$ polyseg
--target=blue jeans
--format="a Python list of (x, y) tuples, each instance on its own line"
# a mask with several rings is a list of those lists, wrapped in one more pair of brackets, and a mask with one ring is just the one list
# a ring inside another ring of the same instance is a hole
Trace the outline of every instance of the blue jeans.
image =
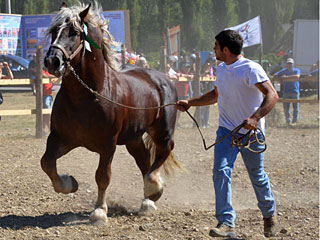
[[(288, 103), (284, 102), (283, 104), (284, 112), (286, 120), (287, 123), (291, 123), (291, 122), (290, 103)], [(299, 115), (299, 103), (292, 103), (293, 107), (293, 116), (292, 123), (296, 123), (298, 121)], [(283, 99), (299, 99), (299, 93), (283, 93)]]
[[(276, 203), (270, 185), (269, 179), (264, 170), (264, 153), (257, 154), (251, 152), (247, 149), (243, 148), (232, 147), (230, 146), (232, 136), (231, 135), (221, 142), (215, 145), (214, 156), (213, 179), (215, 192), (216, 208), (216, 217), (220, 225), (223, 224), (233, 227), (236, 216), (235, 212), (232, 206), (231, 174), (233, 169), (234, 163), (239, 152), (241, 153), (246, 168), (258, 201), (258, 206), (262, 213), (263, 217), (272, 217), (276, 209)], [(231, 131), (223, 127), (219, 127), (217, 131), (217, 140), (221, 139)], [(250, 147), (255, 150), (261, 150), (265, 147), (257, 144), (258, 143), (253, 143)], [(246, 137), (243, 141), (247, 141)], [(260, 134), (259, 138), (263, 137)]]

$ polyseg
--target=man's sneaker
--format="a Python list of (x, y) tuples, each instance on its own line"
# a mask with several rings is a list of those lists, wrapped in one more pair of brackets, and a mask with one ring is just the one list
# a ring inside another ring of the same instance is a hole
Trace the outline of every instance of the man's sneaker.
[(212, 237), (228, 237), (235, 238), (236, 236), (234, 229), (234, 227), (231, 227), (224, 224), (218, 224), (217, 227), (214, 228), (210, 230), (209, 235)]
[(275, 236), (278, 230), (278, 226), (277, 219), (276, 215), (273, 216), (269, 218), (263, 218), (264, 222), (264, 233), (265, 237), (271, 237)]

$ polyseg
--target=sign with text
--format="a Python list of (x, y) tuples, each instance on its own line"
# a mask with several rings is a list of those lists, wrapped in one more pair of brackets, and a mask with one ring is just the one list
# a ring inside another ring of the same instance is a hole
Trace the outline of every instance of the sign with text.
[[(49, 47), (50, 43), (50, 38), (47, 39), (45, 33), (55, 15), (32, 15), (24, 16), (18, 15), (0, 14), (0, 55), (10, 54), (24, 57), (25, 58), (31, 60), (33, 55), (36, 53), (36, 47), (40, 45), (42, 46), (45, 54)], [(130, 50), (130, 36), (129, 15), (129, 11), (107, 11), (102, 13), (103, 17), (109, 22), (109, 30), (117, 44), (120, 47), (123, 42)]]
[(22, 55), (21, 28), (21, 22), (22, 16), (20, 15), (9, 15), (3, 14), (5, 15), (0, 15), (0, 55), (4, 55), (9, 54), (21, 56)]

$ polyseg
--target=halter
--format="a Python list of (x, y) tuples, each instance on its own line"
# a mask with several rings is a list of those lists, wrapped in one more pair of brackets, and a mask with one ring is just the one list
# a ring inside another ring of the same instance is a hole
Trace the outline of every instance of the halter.
[[(57, 43), (62, 32), (62, 30), (65, 28), (61, 28), (59, 31), (57, 36), (53, 44), (51, 44), (51, 47), (56, 48), (62, 51), (66, 59), (66, 61), (70, 61), (81, 51), (84, 46), (84, 41), (82, 38), (79, 45), (75, 51), (70, 55), (68, 53), (63, 46), (62, 46), (58, 43)], [(80, 27), (78, 22), (77, 22), (75, 18), (72, 20), (69, 21), (73, 21), (81, 31), (82, 34), (84, 32), (82, 28)], [(83, 54), (84, 56), (84, 52), (85, 52), (84, 50)]]

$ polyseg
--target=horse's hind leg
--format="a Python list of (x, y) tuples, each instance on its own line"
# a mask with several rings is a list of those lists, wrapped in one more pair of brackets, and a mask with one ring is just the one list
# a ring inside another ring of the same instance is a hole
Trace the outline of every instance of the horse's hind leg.
[(43, 170), (49, 177), (56, 192), (61, 193), (67, 194), (69, 193), (76, 192), (78, 188), (78, 184), (76, 180), (72, 176), (66, 175), (58, 175), (57, 171), (56, 162), (58, 158), (59, 158), (74, 148), (74, 146), (68, 145), (63, 143), (57, 135), (54, 132), (49, 135), (47, 142), (47, 145), (45, 153), (41, 159), (41, 166)]
[(160, 174), (160, 170), (163, 164), (170, 154), (174, 144), (173, 140), (170, 139), (169, 141), (158, 142), (154, 143), (156, 144), (156, 151), (154, 163), (152, 165), (148, 173), (144, 178), (144, 192), (145, 198), (149, 199), (153, 201), (157, 201), (162, 195), (163, 191), (163, 182)]
[[(135, 159), (136, 163), (140, 170), (142, 174), (144, 180), (151, 167), (151, 163), (150, 154), (149, 150), (146, 148), (145, 144), (142, 139), (141, 137), (140, 139), (134, 142), (131, 142), (126, 145), (126, 147), (128, 151)], [(153, 201), (148, 200), (148, 199), (145, 195), (145, 199), (143, 202), (141, 206), (141, 213), (153, 210), (156, 210), (156, 207)]]
[(150, 160), (150, 154), (143, 141), (142, 138), (141, 138), (136, 141), (126, 144), (126, 147), (129, 153), (134, 157), (135, 161), (141, 172), (143, 177), (145, 176), (150, 169), (151, 165)]
[(144, 178), (144, 190), (145, 198), (149, 199), (153, 201), (157, 201), (162, 195), (163, 191), (163, 182), (160, 175), (160, 170), (162, 166), (166, 160), (175, 160), (171, 152), (173, 150), (174, 144), (173, 137), (175, 125), (176, 115), (176, 108), (165, 108), (162, 119), (150, 129), (149, 134), (155, 144), (155, 148), (156, 152), (154, 161), (148, 173)]
[(108, 152), (103, 153), (101, 154), (100, 152), (100, 158), (98, 167), (96, 171), (95, 179), (98, 187), (98, 195), (97, 200), (94, 211), (90, 214), (90, 219), (93, 223), (102, 224), (106, 224), (108, 220), (107, 219), (107, 215), (108, 209), (106, 200), (107, 196), (106, 192), (111, 180), (111, 176), (112, 174), (111, 169), (111, 165), (113, 157), (115, 150), (115, 145), (112, 149), (112, 147), (108, 148)]

